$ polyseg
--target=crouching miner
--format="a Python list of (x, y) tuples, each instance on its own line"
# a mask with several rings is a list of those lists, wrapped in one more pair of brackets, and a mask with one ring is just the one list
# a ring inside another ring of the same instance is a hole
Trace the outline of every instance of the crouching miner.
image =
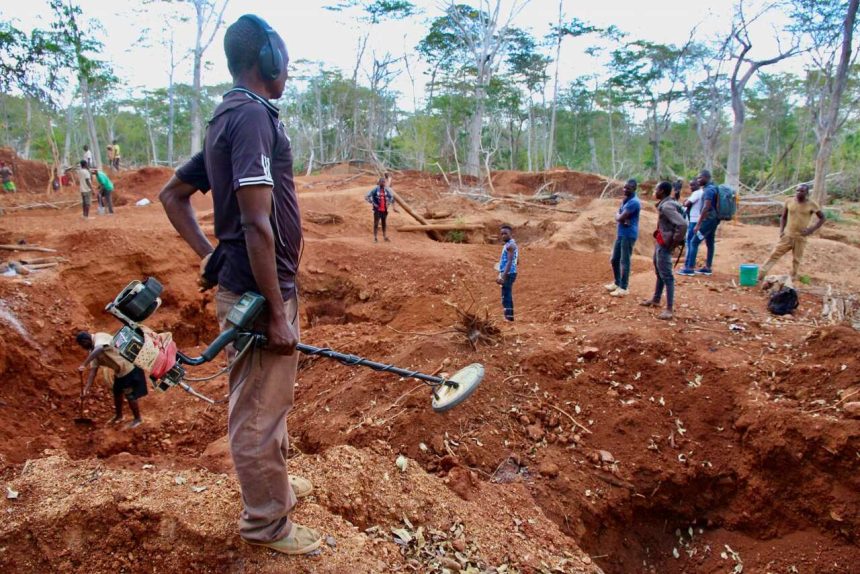
[(123, 399), (127, 400), (134, 418), (125, 428), (130, 429), (136, 428), (142, 424), (142, 420), (138, 400), (148, 394), (145, 374), (143, 370), (124, 359), (112, 345), (113, 336), (107, 333), (99, 332), (92, 334), (81, 331), (76, 336), (76, 343), (90, 353), (79, 369), (82, 373), (89, 369), (89, 374), (82, 394), (86, 396), (96, 377), (99, 367), (106, 367), (114, 372), (113, 392), (115, 411), (115, 416), (110, 423), (115, 424), (123, 421)]

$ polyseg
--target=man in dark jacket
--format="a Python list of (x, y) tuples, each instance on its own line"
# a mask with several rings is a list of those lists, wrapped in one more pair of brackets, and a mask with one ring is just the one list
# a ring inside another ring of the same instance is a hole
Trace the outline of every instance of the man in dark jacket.
[(671, 182), (663, 181), (658, 184), (655, 190), (655, 196), (658, 201), (657, 207), (658, 213), (658, 225), (655, 235), (656, 242), (653, 259), (656, 276), (655, 292), (652, 298), (642, 302), (641, 305), (648, 307), (659, 307), (664, 287), (666, 291), (666, 308), (657, 318), (664, 320), (673, 319), (674, 283), (672, 253), (676, 245), (682, 244), (686, 235), (687, 223), (682, 213), (682, 208), (679, 203), (670, 197), (673, 191)]
[(373, 228), (374, 242), (378, 242), (378, 228), (381, 222), (382, 230), (384, 241), (388, 242), (386, 222), (389, 208), (394, 206), (395, 201), (392, 192), (386, 185), (386, 178), (383, 177), (378, 179), (378, 185), (365, 196), (365, 200), (372, 205), (373, 213)]

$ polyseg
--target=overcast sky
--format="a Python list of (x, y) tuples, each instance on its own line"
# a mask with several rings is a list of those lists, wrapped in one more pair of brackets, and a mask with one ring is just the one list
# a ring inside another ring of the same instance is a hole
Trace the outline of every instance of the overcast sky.
[[(304, 60), (319, 61), (327, 69), (337, 67), (350, 73), (355, 64), (358, 38), (369, 30), (372, 34), (364, 61), (367, 70), (374, 51), (379, 55), (389, 52), (396, 56), (409, 56), (411, 64), (417, 67), (418, 99), (423, 95), (422, 68), (415, 55), (415, 47), (426, 32), (430, 21), (441, 14), (442, 1), (414, 0), (421, 13), (407, 20), (370, 27), (357, 24), (357, 11), (337, 13), (324, 9), (338, 0), (292, 0), (277, 2), (270, 0), (230, 0), (224, 19), (229, 24), (245, 13), (255, 13), (268, 21), (286, 40), (292, 61)], [(194, 43), (193, 21), (180, 22), (175, 15), (193, 16), (193, 7), (183, 3), (171, 5), (154, 3), (142, 8), (140, 0), (78, 0), (85, 15), (97, 19), (104, 27), (105, 58), (112, 62), (116, 74), (131, 87), (157, 88), (167, 84), (167, 50), (158, 41), (167, 35), (167, 22), (171, 23), (178, 47), (189, 49)], [(692, 28), (697, 27), (701, 37), (718, 34), (729, 27), (734, 1), (728, 0), (563, 0), (566, 18), (576, 17), (601, 27), (615, 25), (634, 39), (683, 44)], [(558, 0), (531, 0), (517, 15), (513, 23), (541, 38), (558, 18)], [(589, 74), (599, 67), (598, 63), (584, 52), (587, 41), (565, 41), (561, 59), (560, 77), (563, 85), (578, 76)], [(2, 18), (12, 18), (23, 29), (46, 24), (47, 0), (30, 0), (2, 10)], [(223, 28), (216, 36), (205, 58), (210, 64), (203, 74), (204, 85), (229, 81), (222, 45)], [(775, 49), (773, 28), (780, 28), (786, 19), (781, 14), (772, 14), (761, 21), (753, 37), (758, 58), (770, 55)], [(403, 73), (392, 86), (402, 94), (401, 106), (409, 107), (413, 96), (412, 85)], [(190, 83), (191, 71), (189, 60), (178, 71), (177, 81)], [(148, 41), (139, 40), (146, 29)], [(503, 6), (510, 6), (513, 0), (503, 0)]]

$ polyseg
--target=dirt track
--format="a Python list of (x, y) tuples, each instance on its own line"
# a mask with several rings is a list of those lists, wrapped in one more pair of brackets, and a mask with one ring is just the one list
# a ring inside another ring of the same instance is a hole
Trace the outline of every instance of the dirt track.
[[(478, 361), (487, 366), (486, 382), (468, 402), (443, 416), (431, 412), (427, 392), (408, 381), (318, 360), (303, 360), (295, 409), (289, 419), (298, 468), (315, 481), (320, 492), (298, 510), (297, 520), (322, 526), (333, 538), (316, 557), (288, 560), (242, 545), (234, 528), (240, 500), (224, 438), (225, 412), (179, 392), (149, 395), (142, 403), (147, 424), (129, 434), (110, 427), (109, 387), (101, 385), (87, 401), (87, 414), (98, 421), (94, 429), (76, 428), (79, 351), (71, 339), (79, 329), (115, 330), (119, 325), (101, 310), (128, 281), (153, 274), (167, 286), (163, 305), (150, 324), (173, 332), (183, 350), (196, 351), (216, 333), (212, 295), (199, 295), (193, 287), (197, 261), (171, 228), (158, 204), (135, 208), (133, 200), (154, 197), (171, 172), (152, 168), (119, 177), (117, 215), (82, 221), (76, 208), (9, 213), (0, 220), (0, 243), (28, 242), (55, 248), (69, 260), (53, 270), (0, 280), (0, 464), (4, 481), (21, 495), (2, 504), (6, 519), (0, 527), (0, 571), (263, 571), (344, 572), (441, 571), (442, 563), (396, 543), (391, 527), (438, 531), (438, 548), (456, 561), (455, 551), (483, 567), (509, 565), (510, 571), (555, 572), (730, 572), (742, 563), (745, 572), (853, 572), (859, 562), (860, 422), (842, 413), (840, 399), (860, 388), (860, 334), (848, 327), (818, 325), (821, 284), (857, 291), (860, 254), (850, 229), (836, 239), (812, 239), (808, 270), (814, 286), (801, 292), (802, 306), (795, 318), (777, 319), (766, 312), (762, 293), (734, 286), (738, 262), (762, 260), (774, 236), (773, 228), (725, 225), (718, 242), (717, 274), (709, 278), (679, 278), (677, 320), (665, 325), (635, 303), (653, 288), (649, 240), (638, 244), (630, 297), (621, 301), (604, 296), (614, 200), (594, 200), (603, 188), (592, 176), (556, 175), (575, 215), (449, 197), (441, 178), (408, 172), (393, 185), (423, 211), (450, 211), (468, 221), (515, 224), (523, 249), (516, 296), (518, 323), (504, 326), (500, 344), (472, 349), (451, 327), (456, 315), (446, 303), (499, 313), (493, 266), (499, 251), (482, 232), (468, 235), (468, 244), (438, 243), (420, 234), (392, 232), (393, 243), (372, 244), (364, 195), (373, 178), (334, 174), (298, 179), (306, 241), (301, 278), (303, 340), (432, 372)], [(503, 172), (495, 180), (497, 194), (536, 188), (537, 177)], [(340, 215), (342, 223), (318, 224), (307, 220), (307, 213)], [(210, 396), (223, 397), (224, 379), (198, 385)], [(393, 462), (399, 453), (412, 460), (404, 476)], [(653, 208), (643, 213), (642, 237), (653, 227)], [(2, 197), (6, 207), (31, 201), (35, 196)], [(195, 204), (208, 226), (206, 197)], [(402, 212), (389, 218), (393, 226), (410, 222)]]

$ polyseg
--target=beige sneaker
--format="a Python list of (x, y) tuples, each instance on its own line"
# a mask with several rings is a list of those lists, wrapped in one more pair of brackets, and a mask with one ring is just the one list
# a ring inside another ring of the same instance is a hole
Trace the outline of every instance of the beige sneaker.
[(301, 555), (310, 553), (319, 548), (322, 542), (322, 537), (316, 530), (294, 523), (293, 527), (290, 535), (272, 542), (264, 543), (246, 540), (250, 544), (265, 547), (287, 555)]
[(302, 498), (310, 495), (313, 491), (313, 485), (309, 480), (298, 476), (289, 475), (289, 483), (292, 488), (296, 498)]
[(666, 310), (664, 310), (659, 314), (657, 318), (661, 320), (669, 320), (673, 319), (673, 315), (672, 311)]
[(604, 288), (608, 291), (612, 292), (618, 289), (619, 287), (613, 281), (612, 283), (606, 284), (605, 283)]
[(628, 290), (618, 287), (617, 289), (610, 293), (610, 296), (615, 297), (622, 297), (626, 296), (629, 292)]

